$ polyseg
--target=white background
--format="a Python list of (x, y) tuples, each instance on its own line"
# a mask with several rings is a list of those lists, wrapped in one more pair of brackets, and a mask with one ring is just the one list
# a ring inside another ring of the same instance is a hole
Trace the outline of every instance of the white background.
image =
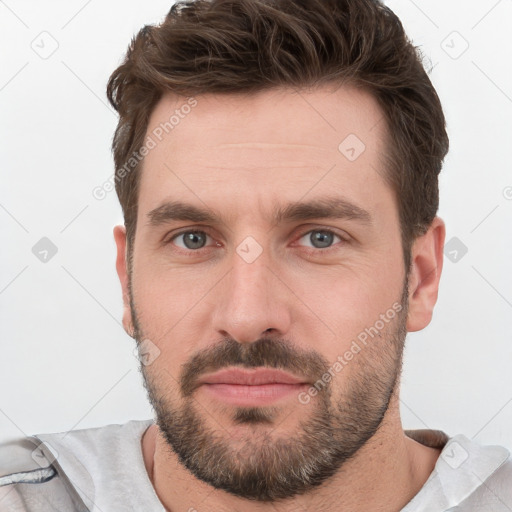
[[(144, 24), (159, 22), (171, 7), (169, 2), (73, 0), (47, 2), (6, 0), (0, 2), (0, 113), (1, 168), (0, 221), (2, 240), (0, 255), (0, 442), (22, 435), (90, 427), (152, 417), (133, 352), (134, 342), (121, 327), (122, 300), (114, 265), (115, 255), (112, 228), (123, 220), (115, 191), (99, 202), (91, 192), (114, 172), (109, 145), (117, 120), (104, 95), (108, 77), (119, 63), (133, 34)], [(441, 177), (441, 215), (447, 223), (447, 240), (456, 237), (469, 251), (455, 263), (446, 258), (438, 304), (430, 327), (408, 337), (402, 393), (402, 414), (405, 428), (437, 428), (451, 435), (462, 433), (481, 442), (512, 446), (512, 271), (512, 167), (512, 0), (451, 1), (395, 0), (387, 3), (400, 17), (415, 45), (419, 45), (433, 68), (431, 76), (444, 105), (452, 147)], [(44, 264), (31, 251), (41, 237), (48, 237), (59, 251)], [(33, 50), (48, 51), (58, 44), (56, 51), (44, 60)]]

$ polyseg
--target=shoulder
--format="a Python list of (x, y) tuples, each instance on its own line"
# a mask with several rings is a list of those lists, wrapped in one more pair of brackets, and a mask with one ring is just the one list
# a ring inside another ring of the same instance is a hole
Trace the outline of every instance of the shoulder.
[(51, 505), (55, 510), (88, 511), (97, 489), (97, 480), (113, 471), (127, 451), (125, 447), (130, 447), (136, 454), (142, 434), (154, 422), (150, 420), (133, 420), (123, 424), (112, 424), (99, 427), (62, 432), (39, 434), (18, 439), (0, 445), (0, 512), (11, 511), (42, 510), (41, 499), (45, 505), (45, 511)]
[(63, 483), (62, 478), (53, 462), (54, 457), (36, 437), (29, 436), (24, 438), (17, 439), (0, 445), (0, 512), (7, 511), (25, 511), (46, 509), (50, 506), (55, 507), (69, 507), (65, 510), (80, 510), (72, 507), (75, 496), (70, 495)]
[(503, 446), (493, 445), (483, 445), (462, 435), (458, 435), (451, 438), (442, 451), (436, 468), (442, 481), (445, 493), (451, 494), (451, 499), (456, 497), (457, 511), (490, 510), (499, 512), (512, 510), (512, 461), (509, 450)]
[(460, 511), (485, 510), (491, 510), (494, 512), (510, 512), (512, 509), (512, 459), (510, 457), (497, 468), (486, 478), (479, 475), (478, 467), (474, 469), (474, 478), (479, 481), (475, 490), (460, 504)]
[(447, 510), (461, 512), (487, 511), (498, 512), (512, 512), (512, 461), (509, 450), (502, 446), (481, 444), (463, 435), (450, 436), (438, 431), (424, 431), (416, 432), (406, 431), (408, 436), (426, 445), (441, 449), (435, 468), (416, 496), (403, 508), (401, 512), (415, 512), (427, 510)]
[(32, 436), (18, 439), (0, 445), (0, 487), (14, 483), (22, 482), (31, 483), (37, 483), (52, 478), (55, 472), (54, 468), (52, 467), (51, 460), (46, 451), (41, 450), (41, 441)]
[(140, 449), (140, 440), (144, 432), (153, 422), (152, 420), (132, 420), (122, 424), (111, 424), (98, 427), (47, 434), (38, 434), (36, 437), (52, 450), (61, 462), (66, 461), (67, 465), (75, 465), (79, 462), (91, 462), (96, 459), (100, 462), (104, 460), (106, 465), (106, 460), (114, 460), (121, 452), (131, 448)]

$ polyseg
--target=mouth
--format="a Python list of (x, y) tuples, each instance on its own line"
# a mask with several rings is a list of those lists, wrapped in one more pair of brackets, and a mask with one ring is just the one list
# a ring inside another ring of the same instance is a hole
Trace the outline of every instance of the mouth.
[(298, 395), (302, 390), (310, 385), (308, 381), (281, 370), (268, 368), (245, 369), (237, 368), (228, 368), (202, 377), (199, 381), (199, 387), (211, 398), (237, 406), (254, 407), (268, 405), (278, 401)]

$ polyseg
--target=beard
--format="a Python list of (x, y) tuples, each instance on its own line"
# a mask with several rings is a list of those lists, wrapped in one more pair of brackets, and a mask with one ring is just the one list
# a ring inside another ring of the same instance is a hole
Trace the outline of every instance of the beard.
[[(406, 327), (408, 292), (405, 282), (400, 303), (403, 307), (392, 321), (350, 361), (350, 373), (343, 378), (346, 369), (326, 383), (321, 379), (332, 365), (316, 351), (302, 351), (288, 341), (269, 337), (245, 344), (227, 338), (195, 354), (182, 366), (178, 384), (180, 396), (169, 396), (167, 383), (170, 375), (165, 369), (153, 370), (141, 364), (140, 368), (149, 400), (154, 410), (158, 427), (169, 448), (190, 473), (207, 484), (241, 498), (263, 502), (274, 502), (294, 497), (312, 490), (337, 473), (375, 434), (381, 425), (400, 377), (404, 344), (407, 332)], [(232, 407), (227, 410), (234, 425), (246, 425), (248, 431), (234, 439), (224, 427), (208, 419), (208, 413), (194, 397), (201, 375), (231, 366), (250, 368), (277, 368), (307, 377), (309, 382), (322, 382), (323, 387), (307, 406), (297, 401), (297, 407), (305, 407), (294, 434), (278, 435), (275, 431), (283, 414), (282, 407)], [(145, 337), (130, 293), (134, 337), (139, 344)], [(337, 389), (332, 387), (335, 380), (342, 380)]]

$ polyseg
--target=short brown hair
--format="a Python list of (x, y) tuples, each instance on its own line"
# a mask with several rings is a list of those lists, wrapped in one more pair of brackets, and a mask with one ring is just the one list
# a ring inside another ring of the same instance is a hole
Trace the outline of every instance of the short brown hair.
[(206, 93), (250, 93), (278, 87), (307, 88), (329, 83), (347, 84), (366, 89), (375, 97), (383, 111), (389, 133), (386, 178), (396, 193), (406, 268), (410, 265), (410, 247), (415, 237), (425, 233), (436, 215), (439, 200), (438, 177), (448, 146), (444, 115), (438, 96), (423, 67), (420, 53), (407, 38), (400, 21), (393, 12), (378, 0), (189, 0), (175, 2), (162, 25), (143, 27), (131, 42), (125, 60), (113, 73), (108, 82), (107, 95), (120, 117), (112, 145), (116, 171), (116, 189), (124, 214), (129, 250), (133, 244), (136, 226), (140, 162), (129, 172), (119, 173), (130, 157), (142, 147), (147, 130), (150, 114), (164, 93), (190, 96)]

